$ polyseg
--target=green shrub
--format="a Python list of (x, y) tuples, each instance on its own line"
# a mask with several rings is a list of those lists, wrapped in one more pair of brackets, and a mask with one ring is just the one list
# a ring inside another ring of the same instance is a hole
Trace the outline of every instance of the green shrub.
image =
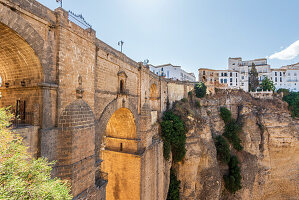
[(203, 82), (195, 84), (194, 88), (195, 90), (196, 97), (201, 98), (205, 96), (206, 94), (206, 92), (207, 88)]
[(239, 162), (237, 157), (235, 156), (231, 156), (229, 163), (229, 171), (228, 175), (225, 175), (223, 176), (225, 184), (225, 187), (229, 192), (234, 194), (234, 193), (242, 188), (241, 183), (241, 178), (242, 180), (240, 169), (239, 165), (238, 167)]
[(216, 140), (214, 140), (217, 152), (217, 157), (220, 161), (225, 163), (229, 163), (231, 155), (230, 154), (230, 150), (229, 145), (223, 136), (219, 135), (214, 139)]
[(287, 89), (281, 88), (277, 90), (277, 93), (283, 93), (284, 96), (286, 96), (290, 94), (290, 91)]
[(7, 110), (2, 108), (0, 111), (0, 172), (0, 199), (72, 199), (70, 192), (70, 188), (67, 182), (56, 178), (51, 179), (51, 173), (53, 162), (49, 163), (46, 159), (42, 158), (36, 159), (31, 158), (27, 152), (27, 148), (23, 143), (21, 137), (12, 133), (10, 129), (6, 128), (9, 126), (12, 115)]
[(197, 100), (195, 103), (195, 106), (198, 108), (202, 107), (201, 106), (200, 101)]
[(181, 118), (173, 113), (172, 111), (166, 111), (162, 119), (161, 126), (162, 137), (164, 144), (164, 158), (168, 160), (170, 156), (169, 155), (171, 150), (173, 157), (173, 162), (177, 162), (181, 161), (184, 157), (186, 153), (185, 145), (186, 143), (186, 132), (185, 125)]
[(175, 171), (172, 167), (170, 170), (170, 180), (169, 189), (168, 191), (167, 200), (180, 200), (180, 185), (181, 181), (178, 180), (176, 174), (175, 175)]
[(192, 97), (192, 91), (189, 91), (188, 94), (189, 97)]
[(180, 100), (184, 103), (188, 102), (188, 99), (184, 98)]
[(284, 96), (283, 99), (283, 100), (287, 102), (289, 106), (288, 107), (291, 112), (293, 118), (294, 117), (299, 117), (299, 92), (290, 92), (289, 95)]
[(242, 144), (241, 146), (241, 141), (238, 135), (242, 130), (242, 128), (238, 125), (236, 121), (232, 119), (230, 122), (226, 123), (225, 128), (225, 130), (223, 136), (225, 136), (228, 140), (233, 146), (236, 150), (241, 151), (243, 148)]
[(230, 121), (231, 121), (232, 117), (231, 111), (229, 110), (225, 107), (221, 107), (220, 110), (220, 115), (224, 122), (227, 123)]

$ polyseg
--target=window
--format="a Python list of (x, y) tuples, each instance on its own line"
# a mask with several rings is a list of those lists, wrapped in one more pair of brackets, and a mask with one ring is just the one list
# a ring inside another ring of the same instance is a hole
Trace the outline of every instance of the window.
[(123, 149), (123, 143), (120, 143), (120, 150), (122, 153)]
[(169, 71), (167, 71), (167, 78), (169, 78)]
[(221, 73), (221, 76), (223, 76), (223, 73)]
[(294, 76), (297, 76), (296, 72), (295, 74), (294, 72)]
[(227, 76), (227, 73), (224, 73), (224, 76)]
[(229, 84), (232, 86), (232, 83)]
[(237, 84), (238, 80), (236, 77), (236, 82)]
[(124, 80), (120, 80), (120, 93), (124, 93)]
[(244, 76), (242, 76), (242, 80), (244, 80)]
[(161, 67), (161, 71), (164, 71), (163, 67), (162, 69)]
[(227, 83), (227, 79), (224, 79), (224, 83)]
[(282, 82), (282, 77), (280, 77), (280, 82)]
[(234, 79), (230, 78), (230, 82), (234, 81), (232, 80)]
[(231, 78), (233, 76), (231, 72), (230, 74)]
[(277, 82), (277, 77), (275, 77), (275, 82)]
[(277, 76), (277, 72), (275, 72), (275, 76)]
[(203, 75), (205, 75), (205, 71), (203, 71)]
[(220, 82), (223, 83), (223, 79), (220, 79)]

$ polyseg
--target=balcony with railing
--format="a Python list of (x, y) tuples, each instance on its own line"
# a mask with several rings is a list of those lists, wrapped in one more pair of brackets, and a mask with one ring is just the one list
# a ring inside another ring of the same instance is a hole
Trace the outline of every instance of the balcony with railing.
[(14, 111), (13, 112), (14, 116), (15, 116), (13, 120), (12, 119), (12, 124), (13, 128), (18, 128), (27, 126), (32, 125), (34, 125), (34, 113), (30, 112), (19, 112), (21, 113)]
[(106, 186), (108, 182), (108, 173), (102, 172), (103, 171), (98, 171), (96, 172), (96, 176), (95, 183), (96, 187), (100, 188)]

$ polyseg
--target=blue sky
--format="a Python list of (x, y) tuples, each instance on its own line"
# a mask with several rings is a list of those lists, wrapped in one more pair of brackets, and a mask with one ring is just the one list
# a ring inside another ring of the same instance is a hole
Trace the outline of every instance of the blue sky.
[[(273, 68), (288, 64), (299, 62), (299, 0), (84, 0), (63, 0), (63, 8), (83, 15), (88, 23), (96, 30), (98, 38), (113, 47), (119, 50), (118, 41), (123, 40), (124, 44), (123, 50), (125, 54), (136, 61), (142, 61), (149, 58), (150, 63), (155, 65), (169, 63), (180, 65), (186, 70), (197, 74), (197, 69), (201, 67), (208, 67), (218, 69), (227, 68), (227, 57), (241, 57), (245, 60), (270, 56), (269, 62)], [(51, 9), (58, 7), (56, 0), (37, 0)]]

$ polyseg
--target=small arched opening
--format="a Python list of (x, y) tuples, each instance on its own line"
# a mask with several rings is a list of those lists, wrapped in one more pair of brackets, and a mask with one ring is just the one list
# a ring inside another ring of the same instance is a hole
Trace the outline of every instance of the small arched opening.
[(156, 84), (152, 84), (150, 88), (150, 99), (152, 100), (156, 100), (158, 97), (158, 90)]
[(123, 94), (125, 90), (124, 87), (124, 80), (120, 80), (120, 93)]

